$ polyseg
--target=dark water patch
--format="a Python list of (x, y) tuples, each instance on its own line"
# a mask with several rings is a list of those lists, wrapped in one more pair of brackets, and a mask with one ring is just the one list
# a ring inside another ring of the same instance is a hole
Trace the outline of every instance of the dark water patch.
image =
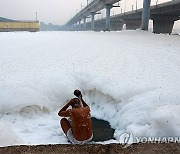
[(92, 140), (96, 142), (99, 141), (106, 141), (112, 139), (114, 139), (114, 131), (116, 131), (112, 128), (111, 127), (108, 121), (100, 120), (102, 119), (97, 119), (93, 117), (91, 118), (92, 120), (93, 136), (93, 139)]

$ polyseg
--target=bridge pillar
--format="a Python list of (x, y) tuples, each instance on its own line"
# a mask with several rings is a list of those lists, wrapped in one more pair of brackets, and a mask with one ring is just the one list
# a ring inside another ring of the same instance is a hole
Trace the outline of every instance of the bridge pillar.
[(78, 25), (78, 30), (81, 31), (81, 20), (79, 20)]
[(74, 31), (77, 31), (77, 23), (74, 23)]
[(76, 31), (76, 24), (74, 22), (72, 31)]
[(83, 30), (86, 31), (86, 17), (83, 17)]
[(170, 34), (172, 31), (174, 23), (176, 20), (179, 20), (179, 16), (168, 16), (158, 15), (154, 15), (152, 16), (153, 24), (153, 32), (158, 34), (161, 33), (166, 34)]
[(135, 30), (141, 27), (141, 19), (127, 19), (125, 20), (126, 26), (126, 30)]
[(70, 30), (71, 31), (73, 31), (74, 25), (72, 23)]
[(91, 12), (91, 30), (94, 31), (94, 20), (95, 12)]
[(150, 6), (151, 0), (144, 0), (143, 5), (142, 17), (141, 26), (141, 30), (146, 30), (147, 32), (148, 28), (150, 15)]
[(70, 24), (67, 28), (67, 31), (71, 31), (71, 26)]
[(112, 7), (112, 5), (110, 4), (106, 4), (106, 31), (110, 31), (110, 10)]
[(75, 23), (76, 29), (77, 32), (78, 30), (78, 22)]
[(91, 21), (89, 22), (87, 22), (86, 25), (86, 31), (91, 30)]
[(79, 21), (78, 23), (77, 21), (76, 26), (77, 31), (79, 31)]

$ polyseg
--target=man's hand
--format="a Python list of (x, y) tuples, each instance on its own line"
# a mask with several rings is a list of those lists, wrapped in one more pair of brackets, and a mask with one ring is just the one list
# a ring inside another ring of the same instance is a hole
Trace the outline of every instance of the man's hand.
[(74, 95), (77, 96), (82, 103), (83, 107), (89, 106), (85, 103), (85, 102), (82, 97), (81, 91), (77, 89), (77, 90), (74, 91)]
[(81, 97), (82, 97), (81, 91), (77, 89), (77, 90), (74, 91), (74, 95), (78, 97), (78, 98)]

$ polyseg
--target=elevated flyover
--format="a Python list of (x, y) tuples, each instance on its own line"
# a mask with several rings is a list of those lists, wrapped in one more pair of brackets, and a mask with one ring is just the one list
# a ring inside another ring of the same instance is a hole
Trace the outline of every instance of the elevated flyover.
[[(121, 30), (124, 23), (126, 24), (126, 28), (129, 29), (136, 29), (141, 27), (142, 15), (143, 9), (140, 9), (120, 14), (113, 16), (109, 18), (109, 23), (110, 25), (107, 24), (107, 17), (99, 20), (93, 21), (92, 14), (96, 11), (98, 11), (104, 8), (107, 10), (107, 6), (110, 5), (110, 7), (113, 7), (113, 3), (119, 2), (117, 1), (119, 0), (113, 1), (109, 1), (109, 3), (106, 1), (96, 0), (98, 1), (94, 1), (87, 6), (69, 21), (65, 26), (66, 26), (68, 30), (93, 30), (97, 31), (102, 30), (108, 30), (108, 26), (109, 26), (109, 30)], [(172, 1), (156, 5), (150, 7), (150, 16), (149, 18), (153, 20), (153, 32), (156, 33), (171, 33), (175, 21), (180, 19), (180, 0), (174, 0)], [(83, 24), (80, 23), (82, 22), (76, 22), (78, 21), (76, 20), (81, 21), (81, 19), (85, 18), (90, 15), (91, 15), (91, 22), (87, 23), (86, 27), (85, 25), (85, 19)], [(102, 4), (98, 7), (92, 7), (97, 5), (99, 5), (97, 4)], [(85, 14), (83, 13), (86, 12)], [(108, 13), (107, 11), (106, 14)]]
[[(80, 23), (80, 22), (83, 18), (84, 22), (84, 30), (86, 30), (86, 24), (85, 26), (86, 20), (86, 18), (91, 15), (91, 20), (93, 20), (92, 22), (94, 22), (94, 15), (99, 11), (105, 8), (106, 8), (106, 18), (107, 28), (108, 30), (109, 26), (108, 24), (110, 20), (110, 10), (116, 2), (118, 2), (121, 0), (94, 0), (72, 18), (67, 22), (65, 26), (67, 27), (72, 25), (78, 22)], [(92, 27), (94, 26), (93, 24)]]
[[(180, 19), (180, 0), (175, 0), (177, 1), (172, 1), (156, 5), (150, 7), (150, 19), (153, 20), (153, 32), (156, 33), (171, 33), (173, 28), (174, 22)], [(136, 29), (141, 27), (142, 13), (143, 10), (141, 9), (137, 9), (139, 10), (136, 10), (121, 14), (119, 14), (113, 17), (111, 17), (111, 21), (122, 21), (126, 24), (126, 28), (129, 29)]]
[(72, 18), (65, 24), (67, 25), (72, 24), (77, 22), (82, 19), (84, 18), (82, 17), (86, 17), (90, 15), (94, 12), (94, 13), (99, 11), (105, 8), (107, 4), (108, 5), (113, 5), (115, 3), (121, 1), (119, 0), (95, 0), (93, 1), (88, 5), (84, 8)]
[(153, 32), (158, 33), (171, 33), (173, 28), (174, 22), (180, 19), (180, 0), (175, 0), (173, 1), (161, 4), (157, 6), (153, 6), (151, 10), (150, 20), (151, 18), (153, 21)]

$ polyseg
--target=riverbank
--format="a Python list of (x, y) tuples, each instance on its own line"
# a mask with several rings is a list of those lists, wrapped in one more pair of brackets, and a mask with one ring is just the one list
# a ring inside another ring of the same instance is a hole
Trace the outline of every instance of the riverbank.
[(130, 154), (134, 153), (143, 154), (149, 154), (147, 153), (154, 154), (158, 154), (162, 153), (171, 154), (176, 154), (180, 153), (180, 144), (172, 143), (163, 143), (157, 144), (149, 143), (144, 144), (143, 143), (139, 144), (133, 144), (130, 146), (126, 148), (124, 148), (124, 146), (120, 144), (108, 144), (104, 145), (100, 144), (95, 144), (79, 145), (63, 144), (51, 145), (47, 145), (27, 146), (21, 146), (1, 147), (0, 150), (0, 154), (5, 154), (3, 153), (9, 154), (13, 153), (14, 154), (25, 154), (23, 153), (30, 154), (42, 154), (46, 153), (51, 154), (57, 154), (61, 153), (66, 154), (80, 154), (78, 153), (85, 154), (94, 154), (92, 153), (101, 154), (105, 154), (103, 153), (112, 154), (118, 153), (125, 154)]

